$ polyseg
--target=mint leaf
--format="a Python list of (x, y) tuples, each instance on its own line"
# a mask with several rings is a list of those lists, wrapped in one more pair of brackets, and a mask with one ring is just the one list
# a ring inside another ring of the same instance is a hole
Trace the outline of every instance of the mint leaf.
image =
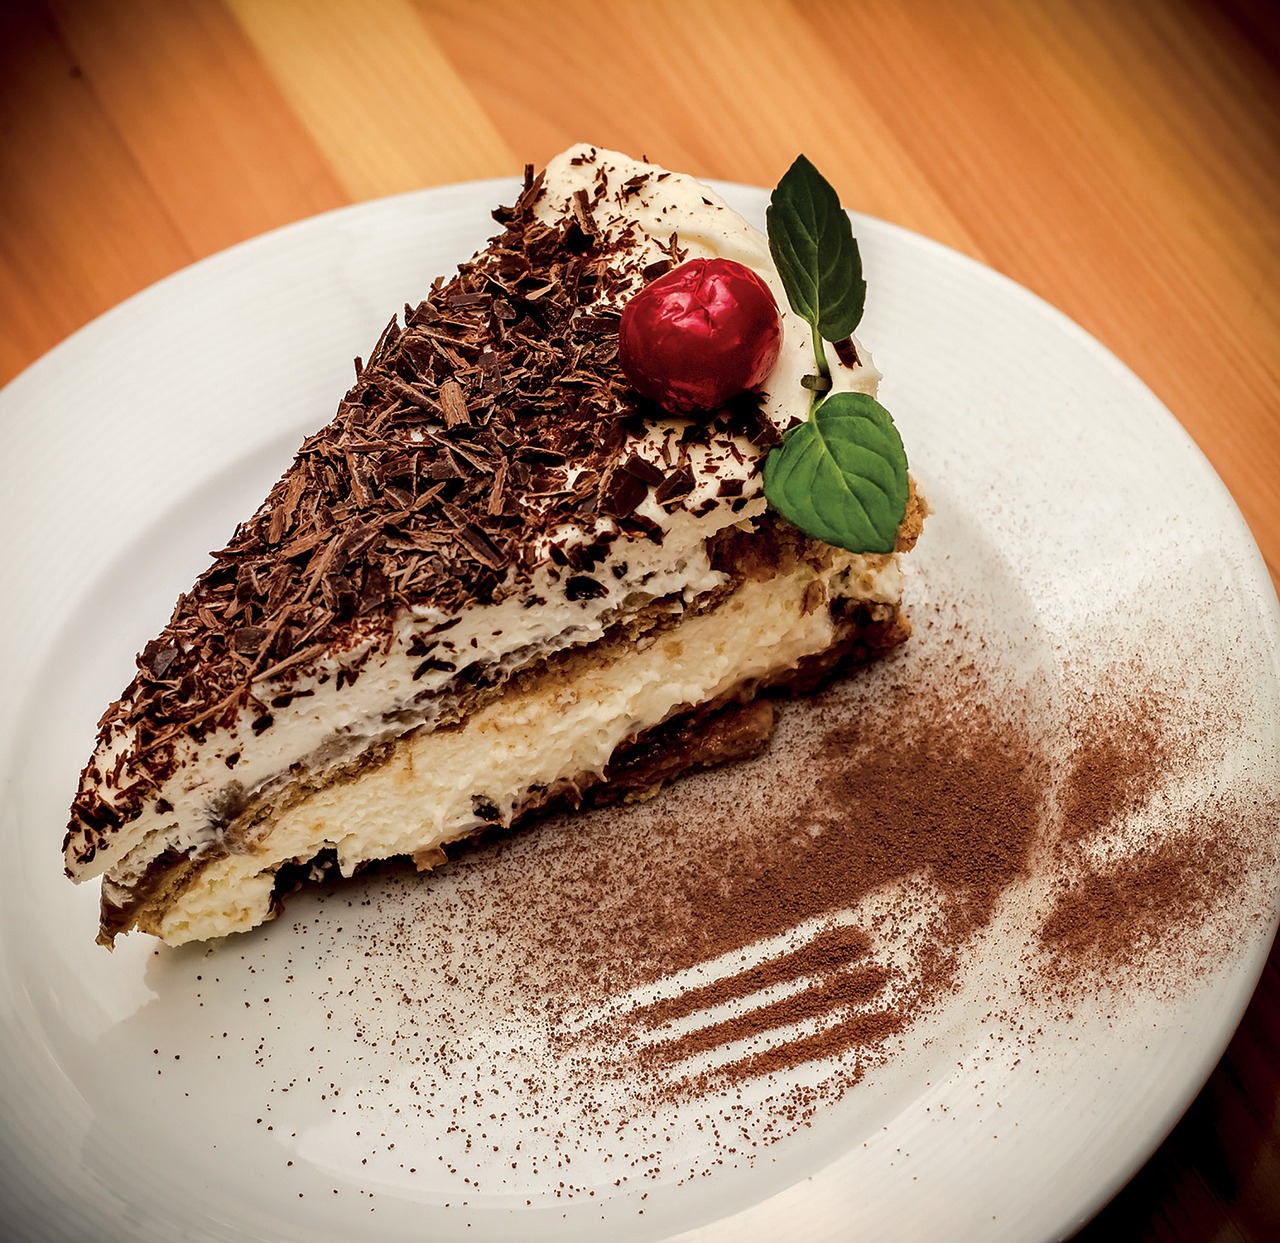
[(806, 157), (800, 154), (774, 190), (766, 216), (770, 250), (793, 311), (811, 324), (824, 340), (835, 342), (848, 337), (856, 328), (863, 314), (866, 290), (859, 250), (849, 218), (841, 207), (837, 193)]
[(856, 553), (892, 553), (897, 531), (905, 513), (908, 494), (907, 461), (902, 441), (888, 411), (874, 399), (862, 393), (839, 392), (820, 402), (807, 421), (791, 429), (766, 459), (763, 480), (766, 499), (781, 515), (812, 537)]

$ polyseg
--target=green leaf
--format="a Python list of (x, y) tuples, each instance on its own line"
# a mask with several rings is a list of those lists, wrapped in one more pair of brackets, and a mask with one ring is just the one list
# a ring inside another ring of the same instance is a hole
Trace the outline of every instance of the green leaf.
[(866, 292), (859, 249), (848, 217), (841, 207), (837, 193), (806, 157), (800, 154), (774, 190), (766, 216), (770, 250), (793, 310), (815, 328), (824, 340), (835, 342), (850, 336), (862, 318)]
[(888, 411), (874, 399), (862, 393), (839, 392), (819, 404), (807, 421), (791, 429), (764, 462), (764, 490), (767, 501), (790, 522), (812, 537), (856, 553), (888, 553), (894, 549), (897, 531), (905, 513), (908, 495), (907, 461), (900, 436)]

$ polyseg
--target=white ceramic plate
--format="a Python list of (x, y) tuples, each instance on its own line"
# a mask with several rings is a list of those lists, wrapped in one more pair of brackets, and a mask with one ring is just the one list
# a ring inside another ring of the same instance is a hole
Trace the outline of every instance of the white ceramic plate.
[[(1274, 930), (1276, 866), (1265, 833), (1252, 828), (1250, 876), (1220, 899), (1213, 918), (1236, 929), (1180, 987), (1134, 986), (1042, 1009), (1018, 987), (1027, 895), (1005, 905), (970, 949), (953, 998), (913, 1023), (888, 1061), (753, 1157), (728, 1158), (686, 1114), (649, 1129), (654, 1149), (618, 1179), (618, 1153), (554, 1137), (555, 1105), (521, 1118), (490, 1057), (431, 1071), (432, 1020), (398, 1017), (389, 979), (469, 1007), (473, 1048), (500, 1040), (466, 978), (445, 984), (380, 942), (380, 922), (415, 907), (411, 887), (379, 882), (300, 902), (300, 915), (214, 950), (161, 951), (135, 935), (109, 956), (93, 944), (97, 895), (62, 878), (59, 848), (69, 801), (100, 712), (130, 677), (133, 654), (166, 618), (172, 602), (284, 467), (301, 436), (327, 417), (387, 318), (492, 233), (489, 210), (514, 193), (504, 182), (443, 188), (344, 210), (262, 237), (165, 280), (77, 333), (0, 393), (0, 584), (0, 823), (6, 872), (0, 899), (0, 1173), (5, 1229), (24, 1239), (167, 1240), (650, 1238), (1052, 1238), (1071, 1232), (1125, 1181), (1172, 1126), (1220, 1055), (1253, 990)], [(878, 221), (858, 220), (871, 295), (861, 334), (887, 377), (884, 388), (935, 512), (912, 569), (920, 652), (937, 637), (926, 604), (961, 604), (993, 667), (1036, 702), (1050, 743), (1068, 698), (1120, 666), (1172, 671), (1208, 703), (1231, 700), (1230, 728), (1217, 730), (1213, 765), (1182, 773), (1181, 806), (1258, 806), (1272, 825), (1280, 749), (1280, 622), (1266, 569), (1231, 500), (1196, 449), (1145, 387), (1097, 343), (1037, 298), (974, 262)], [(492, 943), (454, 950), (481, 980), (501, 974)], [(734, 205), (762, 221), (764, 192), (727, 186)], [(493, 1157), (475, 1155), (493, 1101)], [(462, 900), (447, 875), (438, 885), (443, 909)], [(518, 1144), (523, 1167), (497, 1178)], [(579, 1156), (566, 1188), (564, 1156)]]

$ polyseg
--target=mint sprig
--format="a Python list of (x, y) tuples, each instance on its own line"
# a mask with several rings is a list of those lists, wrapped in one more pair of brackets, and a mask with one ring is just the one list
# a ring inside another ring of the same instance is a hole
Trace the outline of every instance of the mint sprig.
[(854, 392), (819, 393), (830, 388), (830, 372), (823, 341), (840, 342), (851, 335), (862, 318), (866, 291), (858, 245), (836, 192), (803, 154), (797, 158), (774, 191), (766, 216), (770, 249), (792, 310), (811, 325), (817, 376), (804, 378), (813, 400), (808, 420), (791, 429), (764, 462), (765, 499), (786, 519), (812, 537), (856, 553), (892, 553), (908, 499), (907, 458), (891, 414), (870, 395)]

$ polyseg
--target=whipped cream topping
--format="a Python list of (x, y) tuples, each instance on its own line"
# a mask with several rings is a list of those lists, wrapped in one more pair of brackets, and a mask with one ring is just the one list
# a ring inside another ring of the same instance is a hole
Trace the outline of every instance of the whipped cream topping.
[[(716, 191), (686, 173), (670, 172), (617, 152), (580, 144), (558, 155), (546, 167), (543, 196), (535, 210), (546, 221), (571, 211), (575, 195), (601, 196), (594, 201), (593, 218), (609, 237), (637, 239), (648, 261), (665, 256), (673, 238), (686, 259), (723, 258), (746, 266), (767, 282), (780, 310), (784, 342), (777, 363), (763, 386), (762, 412), (780, 434), (808, 414), (810, 394), (801, 381), (814, 370), (814, 346), (810, 325), (793, 312), (770, 253), (767, 236), (732, 209)], [(692, 509), (717, 498), (723, 480), (741, 481), (743, 496), (762, 497), (761, 464), (767, 451), (743, 435), (693, 447), (695, 488), (684, 504)], [(856, 366), (845, 365), (828, 342), (821, 342), (829, 366), (833, 392), (858, 391), (875, 397), (881, 375), (855, 337)], [(670, 445), (684, 432), (684, 420), (658, 420), (634, 449), (657, 466), (671, 459)], [(763, 499), (738, 517), (751, 518), (764, 510)], [(661, 522), (650, 495), (648, 515)]]
[[(313, 772), (348, 765), (370, 746), (436, 723), (451, 688), (492, 667), (509, 673), (538, 663), (554, 652), (598, 641), (619, 618), (654, 599), (685, 609), (725, 584), (725, 575), (711, 567), (706, 542), (729, 525), (750, 525), (765, 509), (759, 468), (765, 451), (745, 435), (727, 432), (681, 448), (693, 485), (676, 505), (660, 503), (651, 485), (633, 510), (657, 537), (623, 533), (611, 517), (571, 518), (537, 536), (529, 560), (509, 566), (491, 601), (452, 612), (427, 605), (397, 610), (354, 629), (348, 644), (324, 651), (278, 678), (260, 677), (236, 718), (196, 739), (181, 735), (170, 741), (172, 760), (160, 782), (139, 758), (137, 729), (123, 716), (107, 725), (81, 784), (107, 812), (117, 807), (121, 823), (107, 829), (73, 820), (65, 850), (68, 873), (80, 881), (114, 867), (114, 881), (126, 887), (165, 849), (195, 856), (234, 848), (225, 831), (251, 798), (289, 784), (300, 766)], [(813, 364), (810, 329), (788, 307), (764, 237), (701, 182), (613, 153), (582, 145), (555, 158), (547, 168), (534, 212), (547, 223), (561, 222), (588, 204), (593, 223), (608, 237), (639, 251), (630, 271), (678, 250), (689, 257), (726, 257), (749, 266), (769, 283), (779, 304), (785, 333), (782, 354), (766, 385), (761, 410), (779, 433), (807, 414), (810, 394), (799, 382)], [(893, 603), (901, 597), (900, 572), (894, 557), (855, 558), (843, 583), (854, 598)], [(675, 460), (685, 421), (662, 418), (632, 436), (619, 452), (668, 469)], [(874, 393), (880, 376), (860, 345), (852, 368), (828, 352), (834, 387)], [(597, 544), (608, 537), (586, 580), (563, 564), (566, 547)], [(564, 468), (566, 487), (580, 468), (570, 461)], [(616, 309), (618, 292), (607, 294), (608, 310)]]

